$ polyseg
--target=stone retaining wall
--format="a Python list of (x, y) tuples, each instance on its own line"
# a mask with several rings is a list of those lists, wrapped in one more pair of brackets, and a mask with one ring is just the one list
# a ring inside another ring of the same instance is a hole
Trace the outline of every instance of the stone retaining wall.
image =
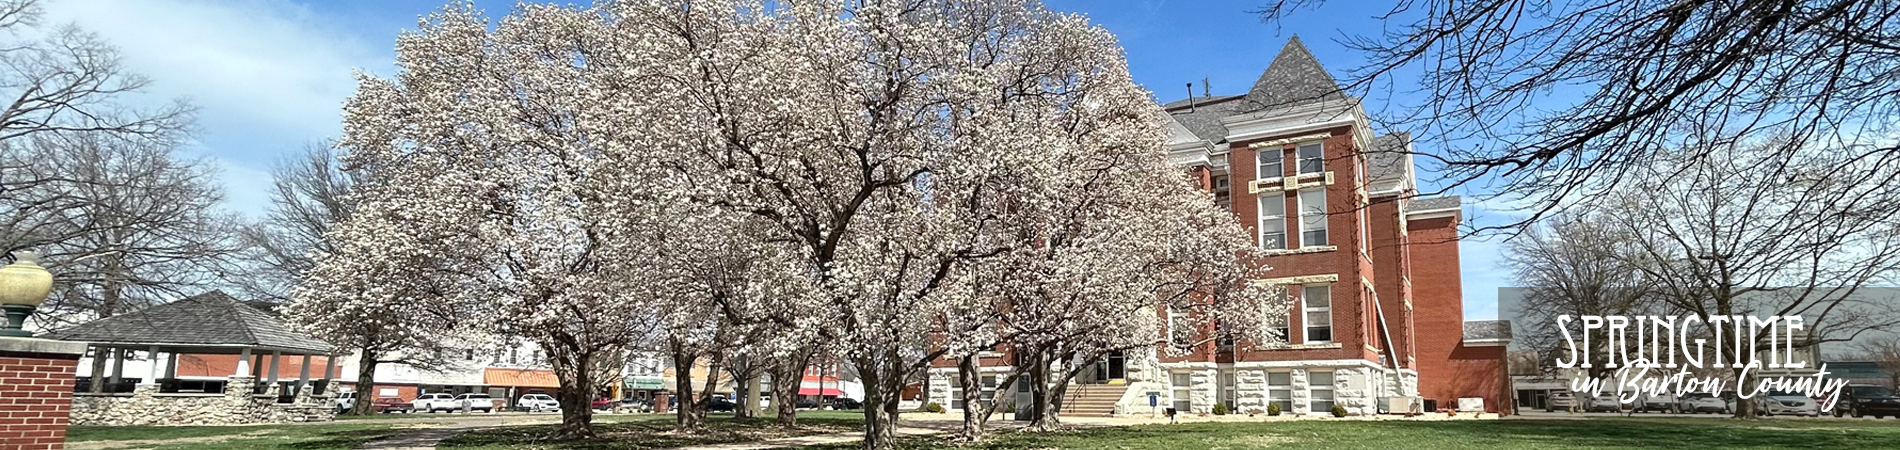
[(334, 420), (334, 382), (324, 390), (327, 394), (310, 396), (307, 389), (292, 403), (282, 404), (275, 402), (279, 395), (274, 385), (265, 395), (253, 395), (254, 377), (230, 377), (224, 393), (188, 394), (158, 393), (156, 385), (139, 385), (131, 395), (117, 394), (74, 394), (70, 417), (72, 425), (223, 425), (329, 421)]

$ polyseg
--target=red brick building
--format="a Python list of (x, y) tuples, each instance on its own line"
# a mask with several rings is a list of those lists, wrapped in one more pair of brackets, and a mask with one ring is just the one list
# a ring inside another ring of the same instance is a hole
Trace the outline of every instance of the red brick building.
[[(1338, 404), (1353, 414), (1410, 410), (1409, 403), (1429, 403), (1436, 409), (1459, 409), (1459, 398), (1481, 398), (1486, 412), (1508, 411), (1509, 395), (1502, 361), (1509, 330), (1496, 322), (1464, 323), (1458, 242), (1461, 205), (1458, 197), (1419, 198), (1408, 133), (1380, 134), (1372, 128), (1358, 99), (1348, 97), (1295, 36), (1245, 95), (1203, 95), (1164, 104), (1170, 119), (1170, 159), (1192, 174), (1253, 233), (1269, 268), (1252, 280), (1285, 287), (1289, 307), (1285, 343), (1265, 345), (1221, 339), (1216, 328), (1192, 329), (1186, 316), (1169, 316), (1169, 339), (1179, 344), (1208, 341), (1186, 353), (1153, 351), (1111, 355), (1095, 372), (1078, 377), (1083, 397), (1072, 401), (1096, 412), (1129, 414), (1150, 412), (1148, 392), (1158, 392), (1157, 406), (1204, 414), (1219, 405), (1241, 413), (1265, 411), (1270, 403), (1291, 414), (1326, 413)], [(954, 370), (941, 363), (932, 373), (932, 384), (954, 389)], [(955, 406), (950, 392), (931, 392), (947, 406)]]

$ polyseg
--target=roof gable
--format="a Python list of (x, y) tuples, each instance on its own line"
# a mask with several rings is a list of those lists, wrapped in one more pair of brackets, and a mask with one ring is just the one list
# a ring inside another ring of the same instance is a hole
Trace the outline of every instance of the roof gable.
[(1296, 34), (1283, 47), (1280, 52), (1259, 78), (1246, 96), (1251, 108), (1261, 109), (1296, 105), (1325, 100), (1344, 100), (1345, 96), (1335, 80), (1319, 63), (1314, 55), (1304, 46)]

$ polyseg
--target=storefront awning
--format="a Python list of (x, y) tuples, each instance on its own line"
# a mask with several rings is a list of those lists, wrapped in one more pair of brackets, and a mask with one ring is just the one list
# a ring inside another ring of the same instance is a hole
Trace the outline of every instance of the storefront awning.
[(627, 377), (624, 380), (626, 389), (647, 390), (653, 390), (664, 389), (665, 385), (665, 381), (660, 377), (639, 376)]
[(484, 373), (484, 383), (489, 386), (500, 387), (559, 388), (558, 379), (552, 371), (546, 370), (485, 368)]
[(841, 395), (841, 390), (834, 388), (823, 388), (821, 393), (821, 388), (801, 387), (798, 394), (804, 396), (829, 396), (833, 397)]

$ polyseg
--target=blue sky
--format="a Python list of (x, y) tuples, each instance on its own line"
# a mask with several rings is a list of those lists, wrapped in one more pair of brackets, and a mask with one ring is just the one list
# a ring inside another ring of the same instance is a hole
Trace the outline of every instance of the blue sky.
[[(353, 71), (391, 75), (394, 37), (404, 29), (414, 29), (419, 16), (441, 8), (447, 0), (44, 0), (50, 22), (73, 23), (102, 35), (123, 49), (125, 65), (153, 80), (144, 100), (156, 103), (186, 97), (201, 108), (192, 153), (219, 166), (230, 210), (255, 215), (264, 208), (271, 165), (309, 143), (335, 136), (340, 132), (340, 106), (354, 89)], [(1378, 35), (1387, 24), (1375, 17), (1389, 7), (1358, 1), (1336, 1), (1320, 10), (1304, 10), (1280, 24), (1266, 24), (1250, 13), (1264, 1), (1160, 1), (1045, 0), (1051, 9), (1082, 13), (1117, 35), (1126, 49), (1133, 76), (1165, 101), (1184, 97), (1190, 81), (1199, 93), (1203, 78), (1210, 81), (1214, 95), (1244, 93), (1289, 37), (1296, 34), (1337, 78), (1364, 60), (1335, 41), (1348, 35)], [(1493, 238), (1461, 243), (1467, 319), (1495, 319), (1496, 289), (1506, 284), (1508, 273), (1498, 266), (1502, 246)], [(493, 16), (503, 14), (515, 3), (511, 1), (475, 1)], [(1475, 211), (1470, 191), (1467, 195), (1467, 217), (1496, 217), (1504, 212)], [(1428, 173), (1420, 181), (1433, 187)]]

